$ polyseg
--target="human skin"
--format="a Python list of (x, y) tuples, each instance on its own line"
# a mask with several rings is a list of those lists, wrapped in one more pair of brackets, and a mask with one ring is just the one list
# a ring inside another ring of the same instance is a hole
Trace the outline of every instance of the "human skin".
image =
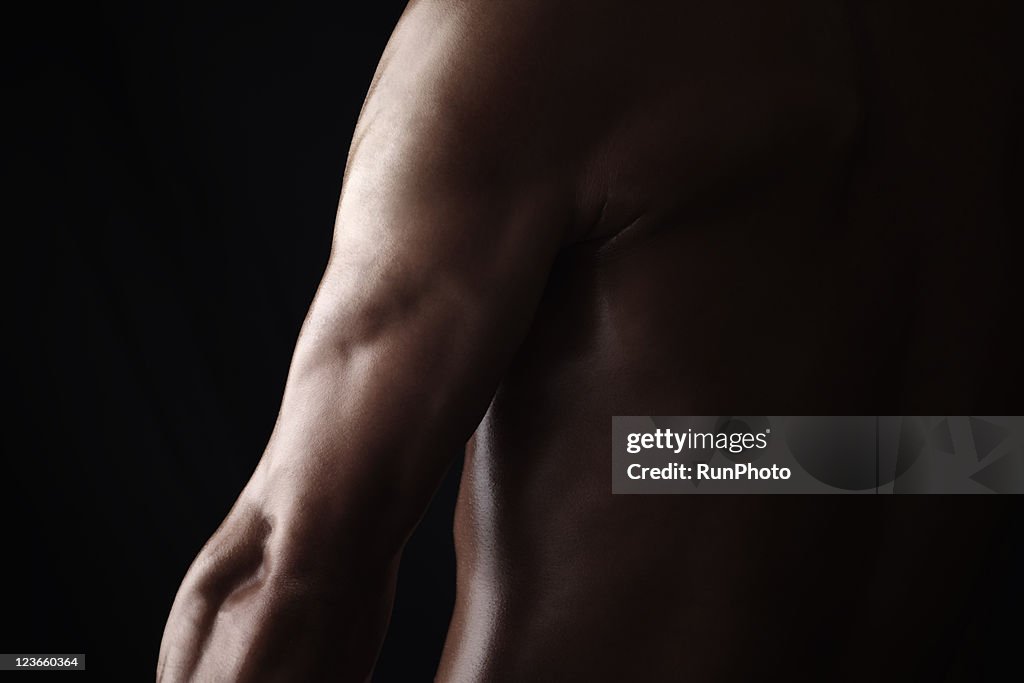
[(1017, 233), (1005, 202), (1014, 82), (1006, 65), (1008, 4), (988, 4), (967, 16), (953, 9), (803, 1), (639, 2), (420, 0), (407, 8), (381, 60), (353, 138), (339, 206), (331, 258), (297, 344), (277, 424), (263, 457), (232, 510), (189, 569), (168, 619), (158, 664), (158, 681), (360, 681), (368, 678), (385, 631), (402, 549), (451, 461), (468, 441), (456, 518), (457, 602), (438, 676), (439, 680), (744, 680), (768, 666), (818, 680), (857, 679), (881, 656), (889, 673), (918, 672), (954, 614), (963, 616), (977, 575), (1003, 528), (995, 503), (720, 496), (611, 496), (609, 443), (611, 415), (1006, 413), (1020, 379), (1006, 308)]

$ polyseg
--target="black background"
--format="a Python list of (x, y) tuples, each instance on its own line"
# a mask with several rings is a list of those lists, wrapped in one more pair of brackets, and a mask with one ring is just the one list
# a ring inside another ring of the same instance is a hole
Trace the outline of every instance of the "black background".
[[(12, 403), (6, 415), (3, 497), (10, 511), (3, 517), (5, 590), (0, 621), (0, 653), (88, 652), (90, 671), (119, 672), (118, 680), (152, 680), (165, 617), (189, 562), (229, 509), (259, 459), (274, 422), (295, 338), (327, 259), (347, 147), (371, 76), (404, 3), (376, 1), (359, 5), (339, 2), (88, 3), (43, 7), (7, 27), (19, 38), (12, 99), (27, 116), (14, 130), (19, 218), (7, 217), (7, 375)], [(379, 681), (430, 680), (440, 653), (455, 591), (451, 523), (458, 472), (453, 470), (406, 552), (392, 624), (376, 673)]]

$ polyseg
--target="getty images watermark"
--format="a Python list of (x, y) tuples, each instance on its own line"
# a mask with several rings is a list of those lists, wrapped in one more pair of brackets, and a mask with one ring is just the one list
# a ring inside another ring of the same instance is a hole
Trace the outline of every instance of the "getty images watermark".
[(615, 494), (753, 493), (1024, 493), (1024, 416), (617, 416), (612, 419), (612, 489)]

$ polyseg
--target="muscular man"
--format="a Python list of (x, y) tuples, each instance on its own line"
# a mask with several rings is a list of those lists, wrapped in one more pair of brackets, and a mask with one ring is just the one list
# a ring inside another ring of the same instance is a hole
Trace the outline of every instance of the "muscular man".
[(438, 676), (443, 681), (609, 681), (744, 680), (765, 671), (816, 681), (908, 672), (924, 680), (959, 667), (961, 630), (976, 617), (972, 592), (1003, 530), (996, 506), (977, 500), (611, 495), (610, 417), (624, 415), (1019, 413), (1020, 370), (1011, 351), (1019, 339), (1009, 286), (1021, 239), (1008, 192), (1017, 169), (1009, 3), (979, 6), (821, 1), (417, 0), (407, 8), (379, 64), (351, 146), (330, 262), (299, 339), (275, 432), (251, 480), (182, 583), (163, 638), (159, 681), (360, 681), (369, 677), (386, 627), (400, 554), (454, 453), (468, 442), (456, 520), (458, 582), (455, 612)]

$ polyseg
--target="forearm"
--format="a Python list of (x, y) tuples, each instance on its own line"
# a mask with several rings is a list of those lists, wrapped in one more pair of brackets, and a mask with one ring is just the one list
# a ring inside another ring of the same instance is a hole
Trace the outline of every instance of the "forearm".
[(290, 670), (280, 672), (284, 680), (322, 680), (325, 674), (345, 680), (360, 680), (369, 673), (387, 621), (401, 546), (422, 512), (448, 462), (474, 420), (467, 412), (461, 421), (441, 412), (462, 409), (466, 386), (452, 369), (458, 344), (443, 341), (459, 337), (462, 323), (436, 311), (432, 293), (399, 313), (384, 307), (374, 314), (375, 322), (357, 307), (360, 317), (336, 315), (339, 305), (324, 302), (325, 283), (318, 303), (333, 314), (327, 322), (315, 305), (296, 350), (277, 425), (259, 466), (223, 525), (203, 549), (183, 582), (165, 638), (162, 659), (167, 680), (188, 680), (198, 671), (230, 672), (238, 680), (273, 680), (273, 650), (249, 650), (254, 643), (296, 637), (289, 647)]
[[(221, 657), (208, 643), (244, 634), (243, 642), (215, 645), (233, 651), (265, 638), (276, 639), (293, 629), (311, 639), (289, 653), (309, 666), (323, 666), (346, 680), (358, 680), (369, 673), (387, 621), (401, 548), (424, 510), (450, 460), (473, 430), (526, 324), (539, 284), (515, 297), (497, 315), (492, 296), (504, 277), (500, 265), (484, 278), (451, 274), (410, 285), (408, 268), (388, 268), (389, 276), (366, 291), (348, 291), (374, 276), (348, 262), (342, 271), (332, 262), (298, 342), (277, 425), (259, 466), (227, 519), (200, 554), (183, 583), (164, 641), (175, 643), (161, 655), (170, 681), (199, 670), (233, 670), (244, 681), (248, 670), (269, 681), (267, 653), (251, 651), (232, 664), (208, 663), (203, 657)], [(330, 662), (318, 654), (303, 658), (304, 648), (320, 653), (341, 647)], [(307, 674), (288, 673), (294, 678), (316, 680), (320, 674), (311, 669)]]

